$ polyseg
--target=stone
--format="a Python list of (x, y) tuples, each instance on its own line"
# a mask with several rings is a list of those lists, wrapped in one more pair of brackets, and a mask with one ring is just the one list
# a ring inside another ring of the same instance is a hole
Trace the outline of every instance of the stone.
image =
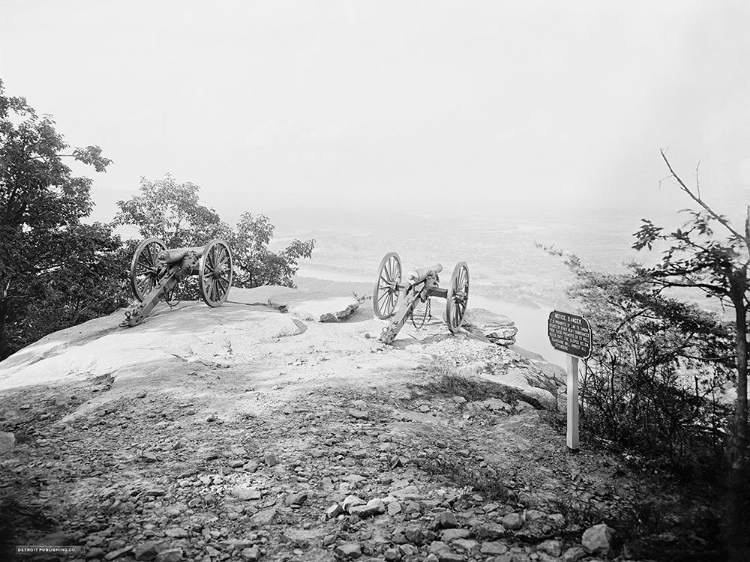
[(483, 542), (479, 551), (483, 554), (490, 555), (499, 555), (504, 554), (508, 551), (508, 547), (504, 543), (497, 541), (492, 541), (488, 542)]
[(389, 516), (394, 516), (401, 513), (402, 509), (401, 503), (397, 501), (393, 501), (387, 504), (386, 511)]
[(424, 404), (419, 406), (419, 411), (422, 413), (427, 413), (431, 410), (429, 405)]
[(560, 527), (564, 527), (565, 525), (565, 516), (559, 513), (554, 513), (556, 514), (550, 514), (549, 517), (550, 521), (552, 521), (556, 526)]
[(538, 549), (554, 557), (559, 557), (562, 553), (562, 543), (557, 540), (546, 540), (536, 546)]
[(265, 464), (270, 467), (277, 465), (279, 461), (277, 456), (272, 453), (268, 453), (270, 454), (265, 455), (264, 460)]
[(505, 529), (502, 525), (492, 522), (484, 522), (474, 528), (474, 532), (477, 537), (483, 540), (494, 540), (501, 537), (506, 533)]
[[(409, 542), (419, 546), (424, 542), (425, 536), (423, 530), (419, 527), (412, 527), (405, 530), (405, 536), (408, 541)], [(395, 543), (395, 537), (394, 540)]]
[(340, 504), (334, 502), (326, 511), (326, 516), (328, 519), (332, 519), (336, 517), (344, 511)]
[(466, 529), (458, 528), (452, 529), (446, 529), (441, 532), (441, 538), (443, 542), (448, 543), (455, 539), (459, 539), (468, 538), (471, 534), (470, 530)]
[(385, 550), (384, 555), (384, 560), (387, 562), (396, 562), (401, 559), (402, 556), (399, 550), (390, 548)]
[(244, 560), (246, 560), (249, 562), (257, 562), (260, 558), (260, 552), (258, 546), (251, 546), (253, 547), (246, 548), (242, 550), (241, 554)]
[(429, 552), (437, 554), (438, 552), (445, 551), (449, 551), (450, 549), (449, 545), (445, 542), (441, 541), (433, 541), (429, 547)]
[(348, 409), (348, 414), (356, 419), (360, 419), (365, 420), (369, 418), (369, 414), (366, 411), (352, 408)]
[(183, 550), (179, 548), (170, 549), (164, 550), (158, 553), (156, 557), (155, 562), (177, 562), (183, 559)]
[(256, 525), (268, 525), (272, 523), (275, 518), (277, 514), (276, 508), (268, 508), (258, 512), (251, 517), (251, 522)]
[(0, 453), (3, 453), (11, 451), (15, 447), (16, 441), (14, 433), (10, 432), (0, 432)]
[(562, 558), (563, 562), (577, 562), (581, 559), (587, 556), (586, 550), (581, 546), (574, 546), (569, 548), (563, 553)]
[(145, 496), (160, 497), (166, 495), (166, 490), (162, 487), (150, 487), (145, 490), (144, 493)]
[(520, 529), (523, 525), (523, 519), (520, 513), (511, 513), (504, 516), (501, 521), (503, 527), (510, 530), (516, 530)]
[(104, 558), (108, 561), (113, 560), (126, 553), (134, 549), (132, 545), (129, 545), (123, 548), (107, 553)]
[(515, 344), (515, 337), (518, 331), (513, 321), (503, 315), (494, 313), (485, 309), (477, 308), (475, 309), (467, 309), (464, 316), (463, 323), (463, 327), (468, 331), (479, 335), (497, 344), (507, 346)]
[(430, 544), (429, 551), (430, 553), (424, 562), (427, 562), (431, 560), (435, 560), (438, 562), (463, 562), (465, 559), (464, 555), (452, 552), (449, 546), (444, 542), (438, 541), (434, 541)]
[(465, 397), (457, 395), (456, 395), (452, 397), (452, 400), (457, 404), (463, 404), (467, 402), (467, 400)]
[(232, 495), (243, 501), (256, 500), (262, 499), (262, 494), (259, 490), (252, 488), (241, 487), (233, 488)]
[(524, 512), (525, 519), (528, 521), (533, 521), (545, 518), (547, 518), (547, 514), (541, 511), (532, 509), (529, 509)]
[(310, 530), (294, 528), (287, 528), (282, 533), (283, 537), (292, 544), (295, 548), (308, 548), (311, 546), (315, 546), (322, 538), (323, 530)]
[(454, 514), (449, 511), (439, 513), (436, 517), (435, 520), (436, 527), (441, 529), (454, 528), (458, 526), (458, 523)]
[(366, 481), (367, 479), (366, 477), (358, 474), (349, 474), (342, 477), (341, 480), (347, 482), (354, 484), (357, 484)]
[(287, 497), (286, 504), (289, 505), (295, 505), (302, 506), (306, 502), (308, 498), (308, 494), (305, 492), (298, 492)]
[(342, 506), (343, 510), (350, 513), (351, 508), (355, 506), (361, 505), (365, 505), (365, 501), (358, 497), (353, 495), (348, 495), (344, 500)]
[(87, 550), (85, 557), (88, 559), (100, 558), (105, 556), (105, 552), (102, 548), (98, 547), (94, 547)]
[(612, 547), (612, 541), (615, 534), (615, 530), (603, 523), (593, 526), (586, 530), (583, 534), (581, 543), (587, 553), (597, 555), (607, 555), (610, 551)]
[(346, 559), (354, 559), (359, 558), (362, 554), (361, 544), (354, 542), (347, 542), (349, 543), (344, 543), (335, 547), (334, 552), (340, 557)]
[(155, 544), (150, 542), (142, 543), (135, 547), (134, 551), (135, 559), (138, 561), (151, 561), (155, 559), (158, 553), (158, 551)]
[(189, 535), (185, 529), (178, 527), (173, 528), (165, 530), (165, 535), (171, 538), (185, 538)]
[(454, 547), (457, 546), (466, 551), (471, 551), (479, 546), (479, 542), (475, 540), (471, 539), (457, 539), (451, 542)]
[(348, 510), (350, 514), (359, 516), (360, 518), (364, 518), (380, 514), (385, 512), (385, 507), (381, 499), (371, 499), (366, 505), (357, 505), (351, 506)]
[(394, 497), (398, 499), (407, 500), (419, 499), (420, 495), (419, 491), (417, 487), (413, 485), (409, 485), (401, 489), (393, 491), (391, 494)]

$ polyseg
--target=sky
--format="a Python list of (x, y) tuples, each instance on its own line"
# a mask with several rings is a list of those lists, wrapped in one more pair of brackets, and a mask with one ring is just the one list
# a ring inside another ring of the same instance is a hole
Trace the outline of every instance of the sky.
[(111, 221), (117, 209), (115, 202), (136, 195), (141, 176), (155, 181), (166, 174), (200, 185), (203, 202), (232, 224), (243, 210), (277, 216), (289, 211), (325, 218), (327, 212), (376, 215), (394, 210), (454, 213), (458, 224), (466, 208), (499, 215), (545, 208), (576, 218), (603, 211), (639, 215), (687, 207), (687, 200), (671, 182), (659, 183), (668, 173), (658, 150), (664, 148), (679, 174), (692, 186), (698, 180), (705, 199), (736, 220), (750, 196), (750, 3), (725, 1), (566, 2), (322, 1), (103, 2), (91, 0), (0, 0), (0, 73), (7, 95), (23, 95), (38, 112), (50, 114), (71, 146), (99, 145), (114, 162), (105, 175), (82, 169), (94, 179), (95, 220)]

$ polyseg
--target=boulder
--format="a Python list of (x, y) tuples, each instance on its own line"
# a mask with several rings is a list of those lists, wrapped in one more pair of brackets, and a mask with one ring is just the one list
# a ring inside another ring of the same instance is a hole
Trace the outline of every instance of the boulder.
[(582, 541), (582, 545), (589, 554), (598, 555), (607, 555), (612, 548), (612, 541), (615, 534), (615, 530), (603, 523), (592, 526), (583, 533)]
[(513, 321), (506, 316), (489, 311), (485, 309), (478, 308), (476, 309), (468, 309), (465, 314), (463, 322), (463, 327), (468, 331), (481, 336), (499, 345), (508, 346), (515, 344), (515, 337), (518, 331)]

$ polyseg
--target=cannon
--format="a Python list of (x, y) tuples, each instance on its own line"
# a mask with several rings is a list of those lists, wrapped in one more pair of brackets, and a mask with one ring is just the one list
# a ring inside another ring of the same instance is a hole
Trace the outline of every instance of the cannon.
[[(405, 283), (402, 283), (402, 270), (400, 257), (394, 252), (388, 252), (381, 261), (372, 299), (375, 315), (381, 319), (393, 318), (390, 324), (385, 327), (378, 340), (387, 344), (392, 343), (409, 317), (415, 325), (414, 314), (416, 307), (421, 303), (425, 303), (425, 307), (422, 325), (430, 311), (430, 297), (446, 298), (445, 320), (451, 333), (455, 334), (461, 326), (468, 303), (469, 289), (469, 273), (467, 264), (463, 262), (456, 263), (448, 289), (440, 288), (438, 275), (442, 270), (441, 264), (419, 268), (407, 273)], [(403, 293), (405, 298), (400, 308), (395, 310)]]
[(192, 275), (197, 275), (200, 294), (203, 300), (211, 307), (217, 307), (226, 301), (232, 280), (232, 259), (230, 249), (226, 242), (216, 239), (201, 247), (168, 249), (163, 241), (157, 238), (150, 238), (138, 244), (131, 263), (130, 276), (131, 290), (141, 304), (126, 312), (126, 318), (119, 326), (129, 327), (141, 324), (161, 299), (169, 301), (177, 284)]

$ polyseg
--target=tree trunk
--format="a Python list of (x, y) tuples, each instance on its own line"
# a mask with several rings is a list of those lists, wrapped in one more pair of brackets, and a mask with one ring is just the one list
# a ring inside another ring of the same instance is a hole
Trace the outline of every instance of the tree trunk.
[(746, 462), (747, 442), (747, 371), (748, 349), (746, 315), (747, 311), (742, 294), (732, 299), (735, 307), (737, 335), (736, 344), (737, 366), (737, 394), (734, 424), (729, 452), (730, 467), (727, 485), (727, 542), (729, 561), (750, 561), (750, 542), (747, 531), (750, 526), (750, 515), (747, 510), (750, 499), (750, 482), (748, 482), (748, 467)]
[(3, 360), (6, 356), (7, 352), (6, 329), (5, 327), (7, 316), (6, 300), (0, 297), (0, 360)]
[(737, 384), (736, 389), (737, 393), (735, 414), (734, 441), (734, 451), (731, 451), (732, 469), (738, 469), (745, 465), (747, 446), (748, 406), (747, 391), (747, 374), (748, 352), (746, 316), (747, 312), (742, 296), (734, 302), (736, 314), (736, 340)]

